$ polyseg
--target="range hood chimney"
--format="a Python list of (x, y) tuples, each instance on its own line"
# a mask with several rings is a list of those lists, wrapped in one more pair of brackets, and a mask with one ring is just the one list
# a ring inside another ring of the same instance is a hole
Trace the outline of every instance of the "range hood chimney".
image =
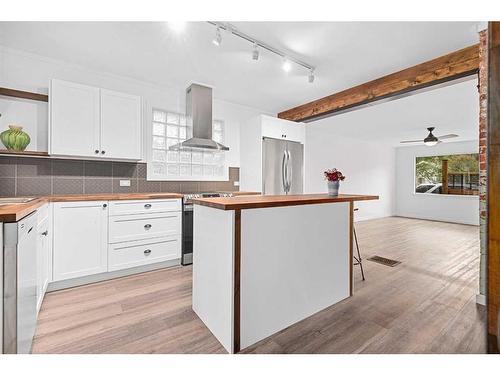
[(169, 150), (192, 149), (214, 150), (225, 151), (230, 148), (212, 140), (212, 128), (213, 124), (212, 111), (212, 89), (208, 87), (197, 84), (193, 84), (186, 89), (186, 114), (188, 126), (192, 126), (193, 132), (193, 137), (176, 145), (171, 146)]

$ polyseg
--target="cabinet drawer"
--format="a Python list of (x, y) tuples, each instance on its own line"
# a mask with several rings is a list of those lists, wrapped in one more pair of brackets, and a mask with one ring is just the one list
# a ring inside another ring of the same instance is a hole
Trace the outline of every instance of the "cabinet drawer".
[(180, 258), (181, 252), (180, 235), (165, 239), (160, 239), (156, 241), (142, 241), (131, 243), (115, 244), (109, 245), (108, 252), (108, 271), (113, 271), (133, 267)]
[(112, 216), (119, 215), (138, 214), (155, 213), (162, 212), (181, 211), (181, 199), (170, 199), (164, 200), (156, 199), (154, 200), (138, 200), (116, 201), (109, 201), (110, 207), (109, 214)]
[(114, 216), (109, 218), (109, 243), (115, 243), (128, 241), (139, 240), (169, 236), (179, 235), (181, 230), (181, 216), (179, 212), (170, 212), (172, 213), (157, 214), (135, 215)]

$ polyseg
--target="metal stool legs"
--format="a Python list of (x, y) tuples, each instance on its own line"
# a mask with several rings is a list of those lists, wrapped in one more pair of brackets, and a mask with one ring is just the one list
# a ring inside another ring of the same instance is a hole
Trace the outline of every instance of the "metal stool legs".
[(354, 226), (353, 225), (353, 230), (355, 241), (356, 246), (357, 250), (357, 258), (354, 254), (353, 256), (356, 261), (357, 262), (353, 264), (356, 265), (360, 265), (361, 272), (362, 276), (362, 280), (365, 281), (364, 271), (362, 263), (362, 259), (360, 253), (357, 236), (356, 231)]

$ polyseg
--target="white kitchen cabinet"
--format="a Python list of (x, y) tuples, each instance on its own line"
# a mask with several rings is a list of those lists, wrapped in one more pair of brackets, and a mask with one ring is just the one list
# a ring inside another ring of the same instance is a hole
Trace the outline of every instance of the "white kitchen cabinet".
[(89, 202), (60, 202), (54, 203), (53, 211), (54, 219), (53, 250), (53, 280), (57, 281), (107, 272), (108, 201), (91, 201)]
[(49, 220), (46, 216), (37, 226), (37, 300), (37, 310), (39, 311), (49, 282), (50, 262), (50, 255), (49, 226)]
[(132, 159), (137, 160), (141, 159), (141, 102), (140, 97), (109, 90), (101, 89), (100, 99), (101, 117), (101, 155), (111, 158), (122, 159)]
[(49, 153), (56, 155), (63, 155), (89, 157), (98, 155), (100, 151), (100, 92), (99, 88), (58, 80), (52, 80), (50, 92), (50, 115), (49, 138)]
[(105, 159), (138, 160), (142, 158), (141, 146), (142, 142), (141, 98), (137, 96), (80, 84), (58, 80), (52, 80), (50, 94), (49, 154), (55, 155)]
[(289, 141), (294, 141), (304, 143), (305, 139), (305, 129), (303, 123), (298, 123), (269, 116), (263, 115), (261, 116), (262, 136), (271, 138), (288, 140)]

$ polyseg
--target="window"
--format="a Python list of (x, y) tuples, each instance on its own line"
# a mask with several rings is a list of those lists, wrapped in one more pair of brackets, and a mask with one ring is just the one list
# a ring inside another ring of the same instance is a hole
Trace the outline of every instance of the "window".
[[(158, 109), (153, 109), (152, 128), (152, 148), (148, 163), (148, 179), (157, 180), (174, 180), (219, 181), (228, 179), (228, 169), (225, 163), (225, 155), (223, 151), (183, 150), (177, 151), (169, 150), (170, 147), (192, 137), (192, 126), (188, 124), (184, 114), (170, 112)], [(213, 120), (213, 140), (220, 143), (224, 143), (224, 122), (220, 120)]]
[(479, 158), (477, 153), (474, 154), (465, 154), (434, 156), (416, 157), (415, 170), (415, 193), (432, 194), (465, 195), (479, 195)]

